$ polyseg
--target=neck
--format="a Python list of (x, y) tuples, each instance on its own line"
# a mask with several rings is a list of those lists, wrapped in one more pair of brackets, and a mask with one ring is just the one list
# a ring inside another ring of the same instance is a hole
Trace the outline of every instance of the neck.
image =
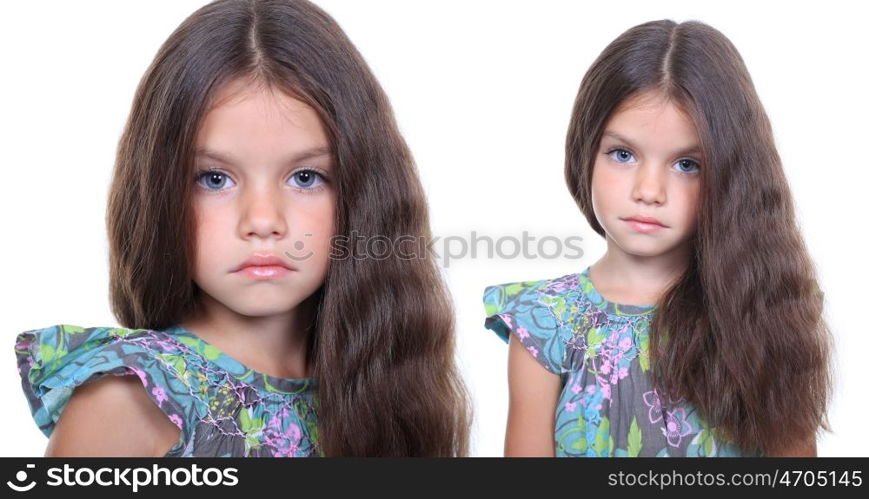
[(309, 370), (307, 355), (309, 336), (308, 330), (313, 318), (313, 303), (310, 298), (286, 313), (258, 317), (241, 315), (202, 292), (202, 302), (197, 312), (186, 320), (182, 321), (181, 326), (244, 365), (258, 372), (279, 378), (302, 378), (309, 377)]
[(609, 301), (625, 304), (644, 305), (656, 304), (665, 291), (687, 270), (690, 259), (690, 246), (675, 249), (667, 254), (651, 256), (637, 256), (622, 251), (611, 239), (607, 237), (607, 251), (602, 258), (592, 265), (590, 272), (595, 288)]

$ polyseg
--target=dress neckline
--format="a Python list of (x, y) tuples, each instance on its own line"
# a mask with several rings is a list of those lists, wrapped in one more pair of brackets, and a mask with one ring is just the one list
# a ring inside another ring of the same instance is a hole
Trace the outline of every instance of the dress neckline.
[(650, 315), (657, 309), (657, 305), (635, 305), (615, 303), (605, 299), (595, 287), (590, 276), (590, 266), (577, 275), (580, 289), (594, 306), (610, 315), (617, 316), (641, 316)]
[(283, 378), (271, 376), (255, 370), (243, 364), (208, 342), (180, 325), (174, 325), (164, 330), (183, 344), (192, 348), (208, 362), (212, 363), (243, 382), (268, 392), (296, 395), (309, 390), (317, 385), (315, 378)]

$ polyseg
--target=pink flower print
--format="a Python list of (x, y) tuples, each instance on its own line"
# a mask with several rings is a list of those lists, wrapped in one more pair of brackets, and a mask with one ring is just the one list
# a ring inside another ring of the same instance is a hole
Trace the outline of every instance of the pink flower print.
[(169, 414), (169, 419), (177, 426), (181, 429), (183, 429), (183, 424), (182, 420), (179, 415), (175, 414)]
[(624, 379), (628, 374), (628, 369), (626, 368), (620, 368), (618, 372), (618, 375), (619, 379)]
[(686, 412), (684, 408), (679, 408), (665, 413), (666, 428), (662, 428), (662, 433), (666, 436), (668, 444), (673, 447), (678, 447), (684, 437), (690, 434), (693, 430), (690, 424), (687, 420)]
[(507, 315), (499, 315), (505, 324), (511, 329), (513, 328), (512, 320), (511, 316)]
[(268, 428), (277, 432), (280, 432), (281, 428), (281, 422), (280, 418), (276, 417), (273, 417), (266, 426)]
[(276, 438), (269, 438), (268, 440), (270, 444), (276, 447), (276, 455), (284, 457), (293, 457), (298, 451), (300, 442), (302, 435), (301, 430), (297, 424), (290, 424), (288, 427), (286, 432), (279, 433)]
[(619, 347), (622, 351), (626, 351), (630, 349), (633, 345), (632, 341), (630, 337), (624, 337), (619, 343)]
[(287, 431), (287, 436), (294, 441), (297, 441), (301, 439), (301, 430), (299, 426), (295, 424), (290, 424)]
[(602, 396), (606, 399), (611, 400), (611, 386), (607, 384), (603, 384), (601, 387)]
[(524, 340), (528, 338), (529, 337), (529, 333), (525, 327), (521, 326), (520, 326), (516, 328), (516, 335), (521, 339), (519, 340)]
[(546, 290), (555, 293), (560, 293), (566, 289), (567, 289), (567, 283), (560, 281), (556, 281), (547, 286)]
[(565, 410), (568, 412), (574, 412), (576, 408), (576, 403), (574, 402), (569, 402), (565, 404)]
[(573, 386), (572, 384), (571, 390), (573, 393), (574, 394), (578, 394), (582, 389), (579, 384), (574, 384)]
[(605, 361), (602, 365), (600, 371), (604, 374), (610, 374), (612, 370), (612, 367), (609, 361)]
[(135, 367), (128, 367), (129, 371), (130, 370), (137, 375), (145, 387), (147, 388), (149, 384), (147, 380), (146, 374), (141, 370)]
[(168, 399), (166, 394), (163, 388), (155, 385), (152, 389), (151, 393), (157, 401), (158, 406), (159, 406)]
[(532, 356), (536, 358), (537, 357), (539, 352), (538, 349), (532, 346), (530, 348), (529, 346), (529, 351), (532, 355)]
[(662, 411), (661, 402), (656, 391), (644, 392), (643, 397), (644, 402), (649, 408), (649, 421), (652, 423), (656, 423), (662, 420)]

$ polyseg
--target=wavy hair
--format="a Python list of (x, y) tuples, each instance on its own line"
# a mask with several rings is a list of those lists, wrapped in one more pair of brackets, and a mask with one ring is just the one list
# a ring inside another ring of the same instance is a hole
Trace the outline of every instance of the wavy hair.
[[(110, 264), (110, 295), (113, 313), (124, 327), (160, 329), (177, 323), (195, 311), (200, 302), (200, 291), (192, 280), (195, 225), (191, 203), (193, 150), (198, 129), (219, 88), (239, 78), (247, 78), (302, 100), (317, 111), (327, 131), (335, 164), (334, 182), (337, 199), (336, 235), (371, 234), (392, 239), (410, 236), (431, 238), (426, 201), (411, 155), (397, 127), (389, 102), (360, 54), (329, 15), (305, 0), (222, 0), (204, 6), (184, 21), (161, 47), (137, 89), (129, 118), (119, 144), (107, 210)], [(467, 454), (470, 413), (466, 390), (458, 374), (454, 358), (455, 333), (452, 301), (433, 258), (402, 258), (393, 253), (384, 258), (332, 258), (324, 285), (312, 297), (317, 313), (311, 329), (310, 356), (318, 383), (319, 447), (326, 456), (454, 456)]]
[(673, 400), (683, 398), (692, 403), (718, 433), (741, 448), (770, 454), (792, 448), (815, 436), (820, 427), (828, 429), (826, 410), (831, 393), (830, 334), (822, 317), (823, 297), (816, 282), (816, 273), (796, 223), (792, 198), (774, 141), (771, 126), (741, 56), (725, 36), (705, 23), (661, 21), (644, 23), (628, 30), (606, 47), (584, 76), (575, 103), (567, 136), (565, 176), (570, 191), (592, 228), (603, 237), (604, 232), (594, 215), (591, 202), (591, 182), (594, 159), (605, 125), (620, 103), (641, 92), (658, 92), (672, 99), (691, 117), (697, 130), (702, 151), (701, 192), (695, 247), (688, 269), (662, 296), (652, 327), (651, 365), (654, 384)]

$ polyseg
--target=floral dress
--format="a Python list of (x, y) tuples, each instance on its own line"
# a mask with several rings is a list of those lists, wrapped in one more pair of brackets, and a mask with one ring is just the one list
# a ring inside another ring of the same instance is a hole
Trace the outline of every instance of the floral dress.
[(249, 369), (183, 328), (175, 326), (161, 331), (103, 327), (84, 328), (70, 325), (59, 325), (20, 333), (15, 348), (24, 392), (36, 423), (46, 436), (50, 436), (75, 387), (108, 375), (136, 375), (150, 398), (180, 430), (179, 441), (167, 452), (166, 457), (307, 456), (318, 455), (315, 394), (316, 384), (313, 379), (288, 379), (274, 378)]
[(593, 286), (587, 269), (580, 273), (547, 280), (520, 282), (487, 287), (484, 294), (487, 318), (484, 325), (506, 341), (511, 333), (544, 368), (561, 376), (562, 388), (556, 407), (554, 438), (556, 457), (654, 456), (665, 457), (736, 456), (748, 454), (718, 436), (691, 406), (683, 400), (672, 401), (653, 388), (649, 372), (649, 329), (655, 307), (621, 305), (605, 301)]

